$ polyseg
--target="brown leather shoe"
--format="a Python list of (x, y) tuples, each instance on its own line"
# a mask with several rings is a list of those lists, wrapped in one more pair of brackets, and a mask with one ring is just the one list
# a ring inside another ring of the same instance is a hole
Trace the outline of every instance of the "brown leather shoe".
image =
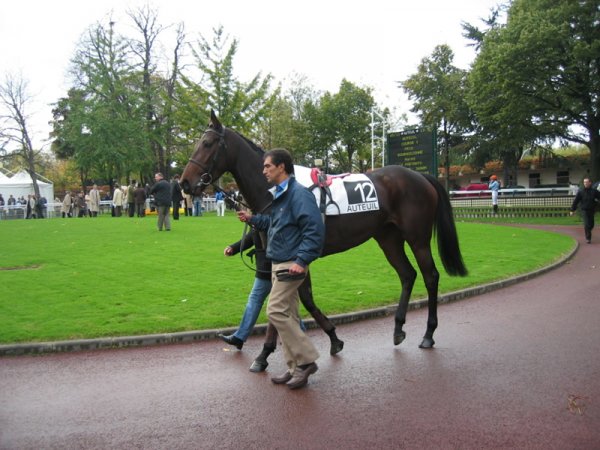
[(274, 384), (284, 384), (291, 380), (292, 378), (292, 374), (288, 371), (286, 371), (286, 372), (279, 376), (272, 377), (271, 380)]
[(318, 369), (318, 365), (314, 362), (310, 364), (304, 369), (299, 368), (301, 367), (296, 367), (292, 377), (286, 384), (291, 389), (297, 389), (303, 387), (307, 384), (309, 376), (315, 373)]

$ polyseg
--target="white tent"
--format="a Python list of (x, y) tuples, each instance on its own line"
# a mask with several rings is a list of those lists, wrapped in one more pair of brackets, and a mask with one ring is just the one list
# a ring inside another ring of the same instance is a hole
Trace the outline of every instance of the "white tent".
[[(4, 176), (0, 170), (0, 191), (6, 203), (11, 194), (14, 198), (18, 198), (22, 196), (26, 198), (29, 194), (33, 194), (34, 192), (33, 182), (31, 176), (24, 170), (22, 170), (10, 177)], [(38, 177), (37, 183), (40, 190), (40, 194), (47, 199), (48, 203), (54, 201), (54, 193), (53, 184), (50, 182), (41, 181)]]

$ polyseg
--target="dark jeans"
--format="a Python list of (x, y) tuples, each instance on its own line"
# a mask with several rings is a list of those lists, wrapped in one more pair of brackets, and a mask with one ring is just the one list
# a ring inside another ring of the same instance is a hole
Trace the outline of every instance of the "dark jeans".
[(130, 217), (134, 217), (135, 209), (135, 203), (128, 203), (128, 216)]
[(590, 209), (592, 210), (582, 210), (582, 214), (583, 218), (585, 235), (586, 236), (586, 240), (591, 240), (591, 232), (594, 227), (594, 217), (595, 209)]
[(172, 204), (173, 214), (173, 218), (174, 220), (178, 220), (179, 218), (179, 211), (181, 202), (173, 201)]

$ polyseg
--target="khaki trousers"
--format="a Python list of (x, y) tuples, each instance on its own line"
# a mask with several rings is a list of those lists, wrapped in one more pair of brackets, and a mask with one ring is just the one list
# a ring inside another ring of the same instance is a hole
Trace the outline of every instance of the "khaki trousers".
[(161, 231), (164, 224), (165, 230), (171, 230), (170, 217), (169, 213), (170, 211), (170, 205), (161, 205), (156, 207), (158, 219), (158, 230)]
[(319, 356), (317, 349), (300, 327), (298, 287), (302, 284), (303, 280), (279, 281), (275, 275), (276, 271), (289, 268), (294, 262), (272, 263), (272, 285), (267, 308), (267, 315), (269, 320), (276, 328), (283, 344), (283, 352), (290, 372), (294, 372), (295, 366), (313, 363)]

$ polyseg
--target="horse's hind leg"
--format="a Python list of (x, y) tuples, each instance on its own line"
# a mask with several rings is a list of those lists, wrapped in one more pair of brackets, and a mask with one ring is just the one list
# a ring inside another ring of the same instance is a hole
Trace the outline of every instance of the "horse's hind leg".
[(263, 348), (261, 352), (253, 362), (249, 370), (252, 372), (262, 372), (267, 368), (268, 364), (267, 358), (274, 352), (276, 348), (277, 342), (278, 333), (275, 327), (269, 322), (267, 326), (265, 341)]
[(419, 348), (432, 348), (435, 343), (433, 336), (438, 324), (437, 313), (439, 274), (437, 270), (431, 252), (429, 242), (417, 248), (411, 247), (423, 276), (425, 285), (428, 293), (428, 314), (427, 329)]
[(403, 325), (405, 324), (408, 305), (416, 277), (416, 272), (408, 259), (404, 249), (404, 240), (398, 232), (394, 233), (388, 229), (379, 236), (375, 238), (383, 251), (388, 261), (395, 269), (400, 279), (401, 285), (401, 292), (398, 307), (395, 314), (394, 345), (399, 345), (405, 339), (406, 334), (403, 330)]
[(301, 301), (306, 310), (311, 314), (315, 321), (328, 335), (330, 339), (330, 354), (334, 355), (340, 352), (343, 348), (344, 342), (338, 338), (333, 324), (320, 310), (315, 304), (312, 292), (312, 286), (309, 272), (303, 282), (298, 289), (298, 293)]

